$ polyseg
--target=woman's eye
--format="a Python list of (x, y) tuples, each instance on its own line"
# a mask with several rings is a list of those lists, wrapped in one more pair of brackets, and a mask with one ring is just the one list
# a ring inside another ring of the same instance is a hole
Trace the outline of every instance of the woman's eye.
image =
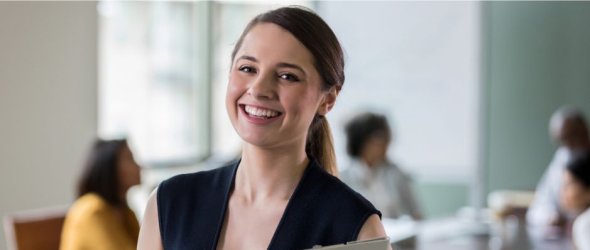
[(247, 73), (254, 73), (255, 71), (255, 69), (249, 66), (242, 66), (239, 68), (239, 72), (240, 71)]
[(293, 82), (295, 82), (299, 81), (299, 78), (296, 76), (292, 74), (288, 73), (283, 73), (285, 74), (280, 74), (279, 76), (281, 79)]

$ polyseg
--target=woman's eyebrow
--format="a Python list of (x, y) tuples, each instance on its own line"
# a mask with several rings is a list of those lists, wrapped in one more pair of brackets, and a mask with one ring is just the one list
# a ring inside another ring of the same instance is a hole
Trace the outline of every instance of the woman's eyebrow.
[[(303, 70), (303, 68), (295, 64), (283, 62), (276, 64), (277, 67), (286, 68), (292, 68), (300, 71), (303, 72), (304, 75), (307, 75), (305, 70)], [(258, 59), (252, 56), (247, 55), (243, 55), (239, 57), (238, 60), (246, 60), (258, 63), (259, 62)]]
[(258, 61), (255, 57), (246, 55), (243, 55), (239, 57), (238, 60), (243, 59), (255, 62), (259, 62)]
[(304, 73), (304, 75), (306, 75), (306, 71), (301, 67), (295, 64), (288, 63), (282, 62), (277, 64), (277, 67), (286, 68), (284, 67), (289, 68), (293, 68), (298, 70)]

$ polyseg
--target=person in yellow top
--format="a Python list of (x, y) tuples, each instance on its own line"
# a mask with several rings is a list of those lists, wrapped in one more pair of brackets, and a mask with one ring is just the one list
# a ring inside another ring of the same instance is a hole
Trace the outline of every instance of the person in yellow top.
[(98, 139), (94, 144), (84, 171), (79, 182), (78, 193), (79, 197), (70, 208), (67, 214), (62, 232), (60, 250), (94, 249), (107, 250), (115, 249), (119, 250), (136, 249), (139, 230), (139, 224), (135, 215), (126, 202), (126, 193), (129, 188), (140, 183), (139, 167), (135, 160), (126, 140), (113, 140), (107, 141)]

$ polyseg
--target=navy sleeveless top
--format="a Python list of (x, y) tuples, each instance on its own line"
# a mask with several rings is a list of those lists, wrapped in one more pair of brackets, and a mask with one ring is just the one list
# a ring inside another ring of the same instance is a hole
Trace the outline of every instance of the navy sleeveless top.
[[(306, 168), (302, 177), (287, 205), (269, 245), (267, 249), (307, 249), (317, 245), (323, 246), (344, 243), (356, 240), (363, 225), (371, 215), (378, 214), (381, 218), (381, 213), (368, 201), (343, 183), (339, 179), (324, 171), (315, 160), (310, 159), (310, 163)], [(157, 192), (157, 204), (161, 238), (164, 249), (216, 249), (223, 225), (228, 204), (228, 200), (232, 190), (239, 161), (230, 165), (213, 170), (175, 176), (161, 183)]]

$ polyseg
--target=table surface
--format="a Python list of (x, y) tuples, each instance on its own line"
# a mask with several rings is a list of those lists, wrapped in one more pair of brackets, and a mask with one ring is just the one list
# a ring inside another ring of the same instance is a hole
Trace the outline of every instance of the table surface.
[(384, 218), (383, 222), (386, 232), (391, 239), (395, 250), (464, 250), (525, 250), (530, 249), (537, 250), (566, 250), (573, 249), (570, 237), (562, 234), (548, 234), (542, 229), (528, 227), (522, 220), (514, 218), (502, 221), (480, 222), (454, 217), (450, 217), (419, 222), (408, 220), (396, 220)]

